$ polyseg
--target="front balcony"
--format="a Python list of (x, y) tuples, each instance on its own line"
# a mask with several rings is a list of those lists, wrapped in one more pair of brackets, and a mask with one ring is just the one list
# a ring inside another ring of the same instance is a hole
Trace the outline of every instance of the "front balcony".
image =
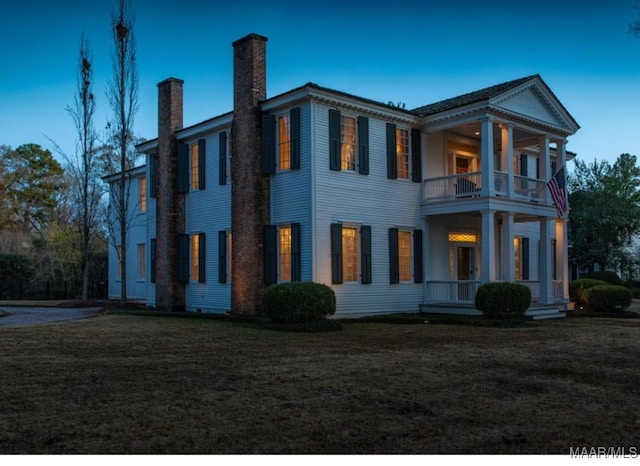
[(482, 189), (482, 173), (481, 171), (424, 179), (423, 184), (424, 202), (449, 201), (455, 199), (465, 199), (486, 196), (500, 197), (513, 200), (528, 201), (538, 203), (547, 203), (545, 181), (521, 176), (513, 176), (513, 188), (509, 190), (509, 174), (495, 170), (493, 178), (494, 189), (485, 193)]

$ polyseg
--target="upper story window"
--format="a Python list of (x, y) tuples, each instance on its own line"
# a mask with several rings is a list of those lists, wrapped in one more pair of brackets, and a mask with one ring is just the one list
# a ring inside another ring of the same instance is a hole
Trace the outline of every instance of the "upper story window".
[(285, 114), (278, 116), (278, 146), (279, 168), (281, 170), (287, 170), (291, 169), (291, 151), (290, 118), (289, 114)]
[(191, 190), (198, 190), (199, 188), (200, 167), (199, 164), (199, 148), (198, 144), (194, 144), (190, 146), (190, 157), (191, 179)]
[(330, 170), (338, 171), (345, 170), (353, 171), (357, 170), (359, 174), (369, 175), (369, 119), (364, 116), (355, 117), (341, 114), (340, 110), (329, 109), (329, 154)]
[(144, 213), (147, 209), (147, 190), (146, 177), (143, 177), (139, 178), (139, 196), (140, 212)]
[(341, 115), (341, 170), (356, 170), (356, 119), (352, 117)]
[(396, 128), (396, 151), (397, 173), (398, 178), (407, 179), (409, 178), (409, 131), (405, 129)]
[(387, 122), (386, 127), (387, 178), (392, 179), (410, 179), (414, 182), (421, 182), (422, 177), (421, 132), (417, 129), (398, 128), (396, 124)]

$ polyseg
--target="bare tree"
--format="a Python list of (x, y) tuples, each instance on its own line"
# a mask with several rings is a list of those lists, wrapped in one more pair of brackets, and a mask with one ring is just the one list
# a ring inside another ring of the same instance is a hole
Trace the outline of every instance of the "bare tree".
[[(108, 102), (113, 112), (113, 118), (107, 126), (109, 133), (109, 144), (104, 154), (105, 166), (112, 182), (111, 186), (116, 188), (110, 191), (112, 211), (115, 217), (116, 225), (110, 224), (110, 235), (112, 243), (118, 253), (121, 270), (121, 303), (125, 304), (127, 300), (127, 265), (128, 231), (131, 225), (133, 208), (130, 204), (127, 176), (127, 172), (134, 167), (137, 157), (135, 149), (133, 132), (134, 118), (138, 108), (138, 76), (136, 60), (136, 47), (133, 27), (134, 23), (128, 0), (119, 0), (119, 10), (112, 14), (111, 30), (113, 41), (112, 63), (113, 75), (108, 84), (107, 95)], [(118, 176), (114, 184), (113, 176)]]
[[(637, 37), (640, 37), (640, 19), (636, 19), (636, 20), (630, 23), (629, 26), (629, 32)], [(635, 8), (638, 12), (640, 15), (640, 0), (638, 0), (637, 2), (636, 0)]]
[(77, 81), (77, 92), (74, 96), (73, 106), (67, 107), (67, 111), (73, 119), (77, 134), (75, 155), (69, 156), (63, 153), (67, 163), (66, 171), (71, 180), (70, 185), (72, 199), (73, 221), (76, 225), (79, 233), (80, 242), (82, 281), (82, 298), (87, 300), (89, 281), (90, 255), (92, 248), (92, 240), (98, 229), (100, 206), (101, 199), (104, 191), (99, 176), (99, 162), (97, 142), (97, 135), (93, 121), (96, 105), (95, 96), (92, 89), (93, 77), (92, 58), (87, 40), (82, 36), (80, 45), (79, 62)]

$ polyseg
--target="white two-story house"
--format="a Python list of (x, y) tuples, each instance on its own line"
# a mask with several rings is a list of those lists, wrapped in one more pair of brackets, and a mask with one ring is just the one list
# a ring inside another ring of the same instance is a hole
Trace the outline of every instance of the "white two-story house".
[[(533, 295), (532, 315), (544, 307), (549, 315), (562, 315), (568, 301), (567, 218), (559, 218), (545, 184), (567, 161), (566, 139), (580, 128), (539, 75), (528, 76), (409, 111), (310, 83), (276, 96), (267, 97), (264, 58), (266, 38), (253, 34), (234, 43), (234, 111), (182, 128), (182, 81), (173, 78), (159, 84), (159, 136), (138, 146), (148, 161), (130, 180), (145, 178), (145, 227), (136, 229), (126, 250), (138, 273), (129, 274), (135, 296), (153, 307), (215, 313), (259, 313), (259, 292), (270, 284), (300, 280), (327, 284), (337, 293), (337, 317), (412, 311), (474, 313), (474, 295), (480, 284), (498, 280), (527, 284)], [(119, 296), (117, 257), (112, 253), (110, 272), (110, 295)]]

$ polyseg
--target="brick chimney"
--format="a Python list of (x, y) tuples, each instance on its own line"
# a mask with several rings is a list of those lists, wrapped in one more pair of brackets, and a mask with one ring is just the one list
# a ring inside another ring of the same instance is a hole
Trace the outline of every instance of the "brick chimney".
[(266, 37), (255, 34), (250, 34), (232, 43), (234, 54), (234, 100), (231, 155), (232, 219), (233, 242), (232, 240), (231, 303), (232, 312), (237, 314), (256, 315), (260, 312), (261, 293), (264, 287), (263, 280), (263, 226), (269, 224), (269, 177), (262, 173), (261, 158), (261, 120), (260, 101), (266, 98)]
[(177, 281), (178, 255), (178, 234), (185, 231), (185, 195), (177, 193), (177, 147), (176, 132), (183, 127), (183, 80), (170, 78), (158, 84), (158, 144), (156, 158), (157, 187), (156, 208), (156, 309), (164, 311), (183, 311), (185, 307), (185, 286)]

